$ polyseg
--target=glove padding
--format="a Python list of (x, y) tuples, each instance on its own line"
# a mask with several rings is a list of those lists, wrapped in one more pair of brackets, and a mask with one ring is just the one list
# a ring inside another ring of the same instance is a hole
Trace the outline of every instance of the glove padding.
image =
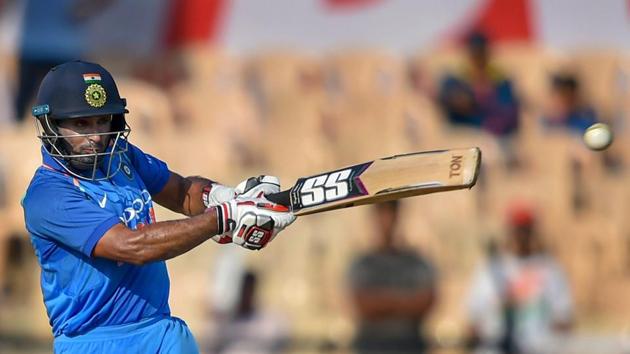
[(221, 204), (215, 207), (217, 211), (218, 233), (223, 237), (231, 234), (232, 242), (249, 249), (255, 250), (259, 250), (265, 247), (268, 243), (274, 239), (276, 235), (295, 220), (295, 216), (285, 207), (271, 202), (264, 198), (256, 198), (238, 197), (238, 198)]
[(235, 187), (235, 191), (239, 196), (243, 197), (256, 198), (260, 198), (267, 194), (280, 193), (280, 182), (278, 177), (274, 176), (261, 175), (257, 177), (251, 177), (245, 180), (240, 183)]

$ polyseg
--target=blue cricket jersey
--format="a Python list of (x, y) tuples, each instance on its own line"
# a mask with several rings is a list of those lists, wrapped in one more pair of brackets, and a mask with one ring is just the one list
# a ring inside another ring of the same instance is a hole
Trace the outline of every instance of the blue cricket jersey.
[(121, 223), (134, 230), (155, 221), (151, 196), (161, 191), (168, 180), (170, 173), (165, 163), (145, 153), (128, 142), (128, 152), (114, 157), (111, 165), (116, 167), (119, 160), (122, 164), (120, 171), (109, 179), (101, 181), (89, 181), (76, 178), (66, 173), (62, 166), (42, 148), (43, 166), (36, 171), (23, 200), (26, 227), (41, 268), (41, 285), (44, 301), (54, 336), (64, 335), (71, 336), (82, 334), (97, 327), (133, 323), (147, 318), (171, 315), (168, 304), (169, 280), (165, 261), (160, 261), (138, 266), (91, 256), (99, 239), (114, 225)]

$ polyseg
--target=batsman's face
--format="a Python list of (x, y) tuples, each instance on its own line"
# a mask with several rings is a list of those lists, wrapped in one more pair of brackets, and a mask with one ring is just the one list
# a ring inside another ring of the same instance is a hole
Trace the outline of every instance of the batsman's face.
[(71, 119), (67, 119), (59, 121), (58, 126), (59, 134), (65, 137), (66, 142), (71, 146), (73, 154), (86, 154), (101, 153), (105, 151), (109, 143), (109, 135), (106, 134), (111, 131), (112, 119), (110, 114), (105, 116), (86, 117)]

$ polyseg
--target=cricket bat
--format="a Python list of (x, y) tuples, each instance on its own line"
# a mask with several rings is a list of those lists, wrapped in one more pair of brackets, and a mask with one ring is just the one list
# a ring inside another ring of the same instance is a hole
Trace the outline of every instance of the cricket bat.
[(312, 176), (299, 178), (293, 187), (285, 191), (265, 196), (272, 202), (286, 206), (297, 216), (362, 205), (427, 194), (462, 189), (470, 189), (475, 185), (479, 171), (482, 153), (478, 147), (469, 148), (419, 152), (391, 156)]

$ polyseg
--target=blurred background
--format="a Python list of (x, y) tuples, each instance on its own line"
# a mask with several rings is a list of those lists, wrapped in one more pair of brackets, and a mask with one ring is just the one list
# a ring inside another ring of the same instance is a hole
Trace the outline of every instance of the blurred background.
[[(38, 282), (39, 269), (23, 224), (20, 200), (41, 158), (30, 108), (40, 81), (51, 66), (77, 58), (98, 62), (111, 71), (129, 108), (130, 141), (168, 163), (171, 169), (183, 175), (203, 175), (232, 186), (251, 175), (274, 174), (289, 186), (299, 177), (402, 152), (476, 146), (483, 150), (483, 169), (476, 188), (403, 200), (398, 204), (361, 207), (300, 218), (263, 252), (252, 252), (208, 242), (168, 263), (171, 280), (171, 309), (188, 323), (205, 353), (630, 353), (630, 171), (630, 0), (452, 0), (430, 1), (394, 0), (0, 0), (0, 349), (2, 353), (50, 353), (52, 339)], [(609, 124), (616, 136), (613, 145), (604, 152), (589, 151), (580, 139), (585, 129), (596, 121)], [(159, 221), (180, 217), (159, 208)]]

